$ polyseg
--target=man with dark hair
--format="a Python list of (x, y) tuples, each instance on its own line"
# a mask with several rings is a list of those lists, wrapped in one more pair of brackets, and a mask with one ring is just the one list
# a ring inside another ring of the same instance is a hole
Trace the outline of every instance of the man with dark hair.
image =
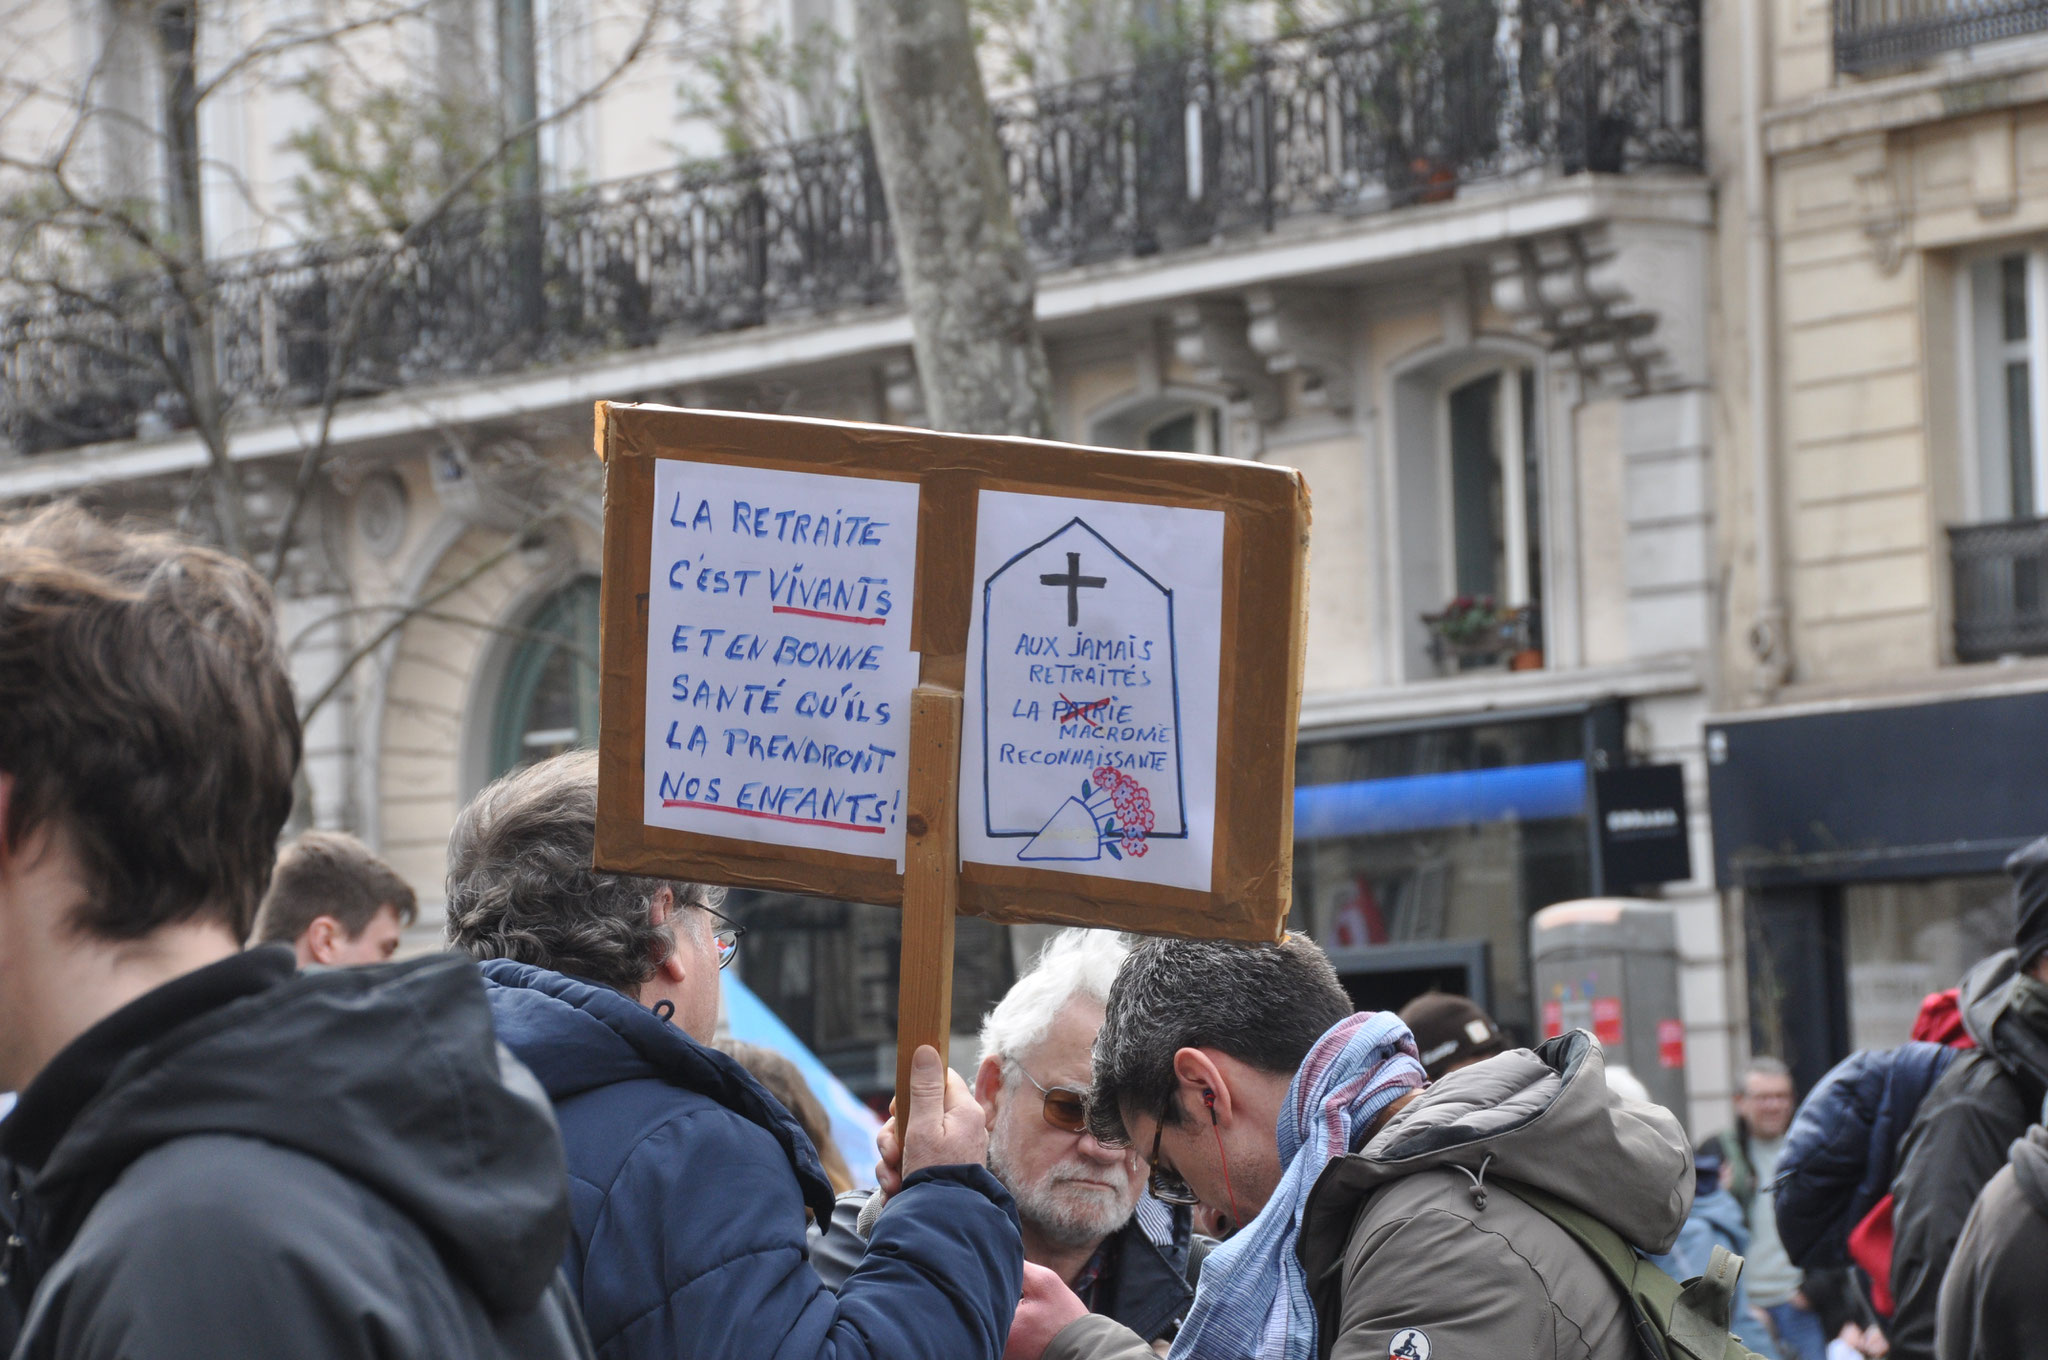
[(447, 957), (364, 970), (298, 974), (288, 950), (241, 951), (291, 802), (300, 735), (267, 587), (245, 564), (165, 535), (112, 530), (69, 506), (0, 525), (0, 1088), (22, 1091), (0, 1134), (0, 1153), (32, 1177), (0, 1274), (25, 1307), (16, 1360), (198, 1360), (202, 1357), (555, 1357), (588, 1353), (556, 1270), (569, 1219), (559, 1141), (532, 1078), (500, 1057), (474, 967)]
[(1976, 1047), (1958, 1056), (1927, 1094), (1901, 1144), (1894, 1182), (1891, 1288), (1897, 1304), (1888, 1333), (1896, 1360), (1930, 1360), (1935, 1355), (1939, 1299), (1964, 1226), (1986, 1184), (2006, 1163), (2013, 1145), (2039, 1117), (2048, 1088), (2048, 837), (2017, 850), (2004, 865), (2014, 884), (2016, 919), (2014, 947), (1979, 963), (1962, 982), (1960, 1001), (1963, 1025)]
[[(1680, 1127), (1665, 1110), (1622, 1101), (1607, 1088), (1598, 1044), (1582, 1032), (1457, 1070), (1427, 1090), (1411, 1034), (1392, 1014), (1356, 1013), (1324, 954), (1311, 940), (1293, 936), (1270, 946), (1156, 939), (1137, 944), (1116, 980), (1096, 1046), (1089, 1124), (1100, 1139), (1127, 1142), (1147, 1156), (1155, 1196), (1219, 1207), (1245, 1226), (1208, 1256), (1192, 1309), (1173, 1346), (1174, 1357), (1377, 1360), (1390, 1356), (1566, 1355), (1631, 1360), (1638, 1354), (1630, 1307), (1598, 1261), (1526, 1195), (1546, 1194), (1604, 1222), (1643, 1250), (1665, 1251), (1675, 1239), (1691, 1197), (1690, 1155)], [(1065, 1323), (1043, 1353), (1052, 1360), (1113, 1356), (1144, 1360), (1142, 1343), (1107, 1319), (1088, 1315)]]
[(417, 906), (414, 891), (360, 840), (344, 833), (313, 830), (304, 833), (280, 853), (271, 884), (256, 914), (252, 943), (292, 945), (300, 965), (349, 966), (387, 961), (396, 954), (404, 928), (416, 920)]
[(575, 1227), (565, 1263), (599, 1356), (611, 1360), (886, 1358), (890, 1360), (972, 1360), (1000, 1355), (1022, 1287), (1022, 1248), (1013, 1201), (981, 1164), (986, 1141), (981, 1112), (958, 1077), (944, 1072), (934, 1049), (919, 1049), (906, 1125), (908, 1174), (875, 1223), (871, 1247), (835, 1298), (807, 1261), (805, 1207), (826, 1223), (834, 1199), (813, 1147), (796, 1121), (734, 1059), (710, 1046), (719, 1010), (719, 970), (737, 948), (740, 931), (716, 913), (717, 893), (694, 884), (594, 870), (597, 760), (576, 751), (511, 774), (487, 788), (460, 814), (449, 844), (448, 938), (483, 964), (500, 1038), (537, 1073), (555, 1103), (569, 1159)]

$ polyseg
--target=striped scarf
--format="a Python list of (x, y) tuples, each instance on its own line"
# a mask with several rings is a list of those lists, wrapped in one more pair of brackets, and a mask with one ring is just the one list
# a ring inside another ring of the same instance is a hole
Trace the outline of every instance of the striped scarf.
[(1391, 1013), (1361, 1011), (1336, 1024), (1319, 1039), (1293, 1079), (1277, 1128), (1279, 1157), (1284, 1170), (1277, 1189), (1259, 1214), (1206, 1257), (1195, 1302), (1172, 1345), (1169, 1360), (1308, 1360), (1316, 1354), (1317, 1322), (1296, 1245), (1303, 1212), (1311, 1190), (1327, 1162), (1352, 1150), (1352, 1138), (1399, 1096), (1422, 1087), (1426, 1079), (1411, 1032)]

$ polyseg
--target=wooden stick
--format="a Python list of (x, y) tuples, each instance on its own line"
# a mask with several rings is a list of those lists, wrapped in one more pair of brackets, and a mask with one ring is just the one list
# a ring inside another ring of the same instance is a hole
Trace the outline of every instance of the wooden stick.
[(908, 1121), (911, 1058), (918, 1045), (930, 1044), (945, 1062), (951, 1026), (952, 979), (958, 888), (957, 788), (963, 699), (960, 691), (923, 683), (913, 690), (909, 733), (906, 838), (898, 1024), (898, 1066), (895, 1099), (900, 1128)]

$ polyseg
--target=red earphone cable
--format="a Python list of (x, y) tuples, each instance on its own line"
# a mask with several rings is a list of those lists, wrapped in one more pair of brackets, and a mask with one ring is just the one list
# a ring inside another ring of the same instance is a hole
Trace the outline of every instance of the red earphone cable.
[(1218, 1144), (1219, 1154), (1219, 1166), (1223, 1178), (1235, 1228), (1241, 1228), (1245, 1221), (1236, 1205), (1227, 1165), (1227, 1157), (1220, 1138), (1220, 1127), (1214, 1108), (1214, 1096), (1212, 1091), (1204, 1090), (1204, 1101), (1212, 1120), (1212, 1131)]

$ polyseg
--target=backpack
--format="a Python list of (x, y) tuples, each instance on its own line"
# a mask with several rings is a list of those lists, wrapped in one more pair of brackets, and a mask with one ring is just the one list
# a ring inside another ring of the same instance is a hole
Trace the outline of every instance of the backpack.
[(1518, 1183), (1494, 1182), (1557, 1224), (1593, 1257), (1630, 1303), (1637, 1340), (1646, 1360), (1762, 1360), (1728, 1331), (1735, 1288), (1744, 1261), (1716, 1244), (1706, 1274), (1682, 1284), (1637, 1253), (1615, 1230), (1591, 1215), (1539, 1189)]

